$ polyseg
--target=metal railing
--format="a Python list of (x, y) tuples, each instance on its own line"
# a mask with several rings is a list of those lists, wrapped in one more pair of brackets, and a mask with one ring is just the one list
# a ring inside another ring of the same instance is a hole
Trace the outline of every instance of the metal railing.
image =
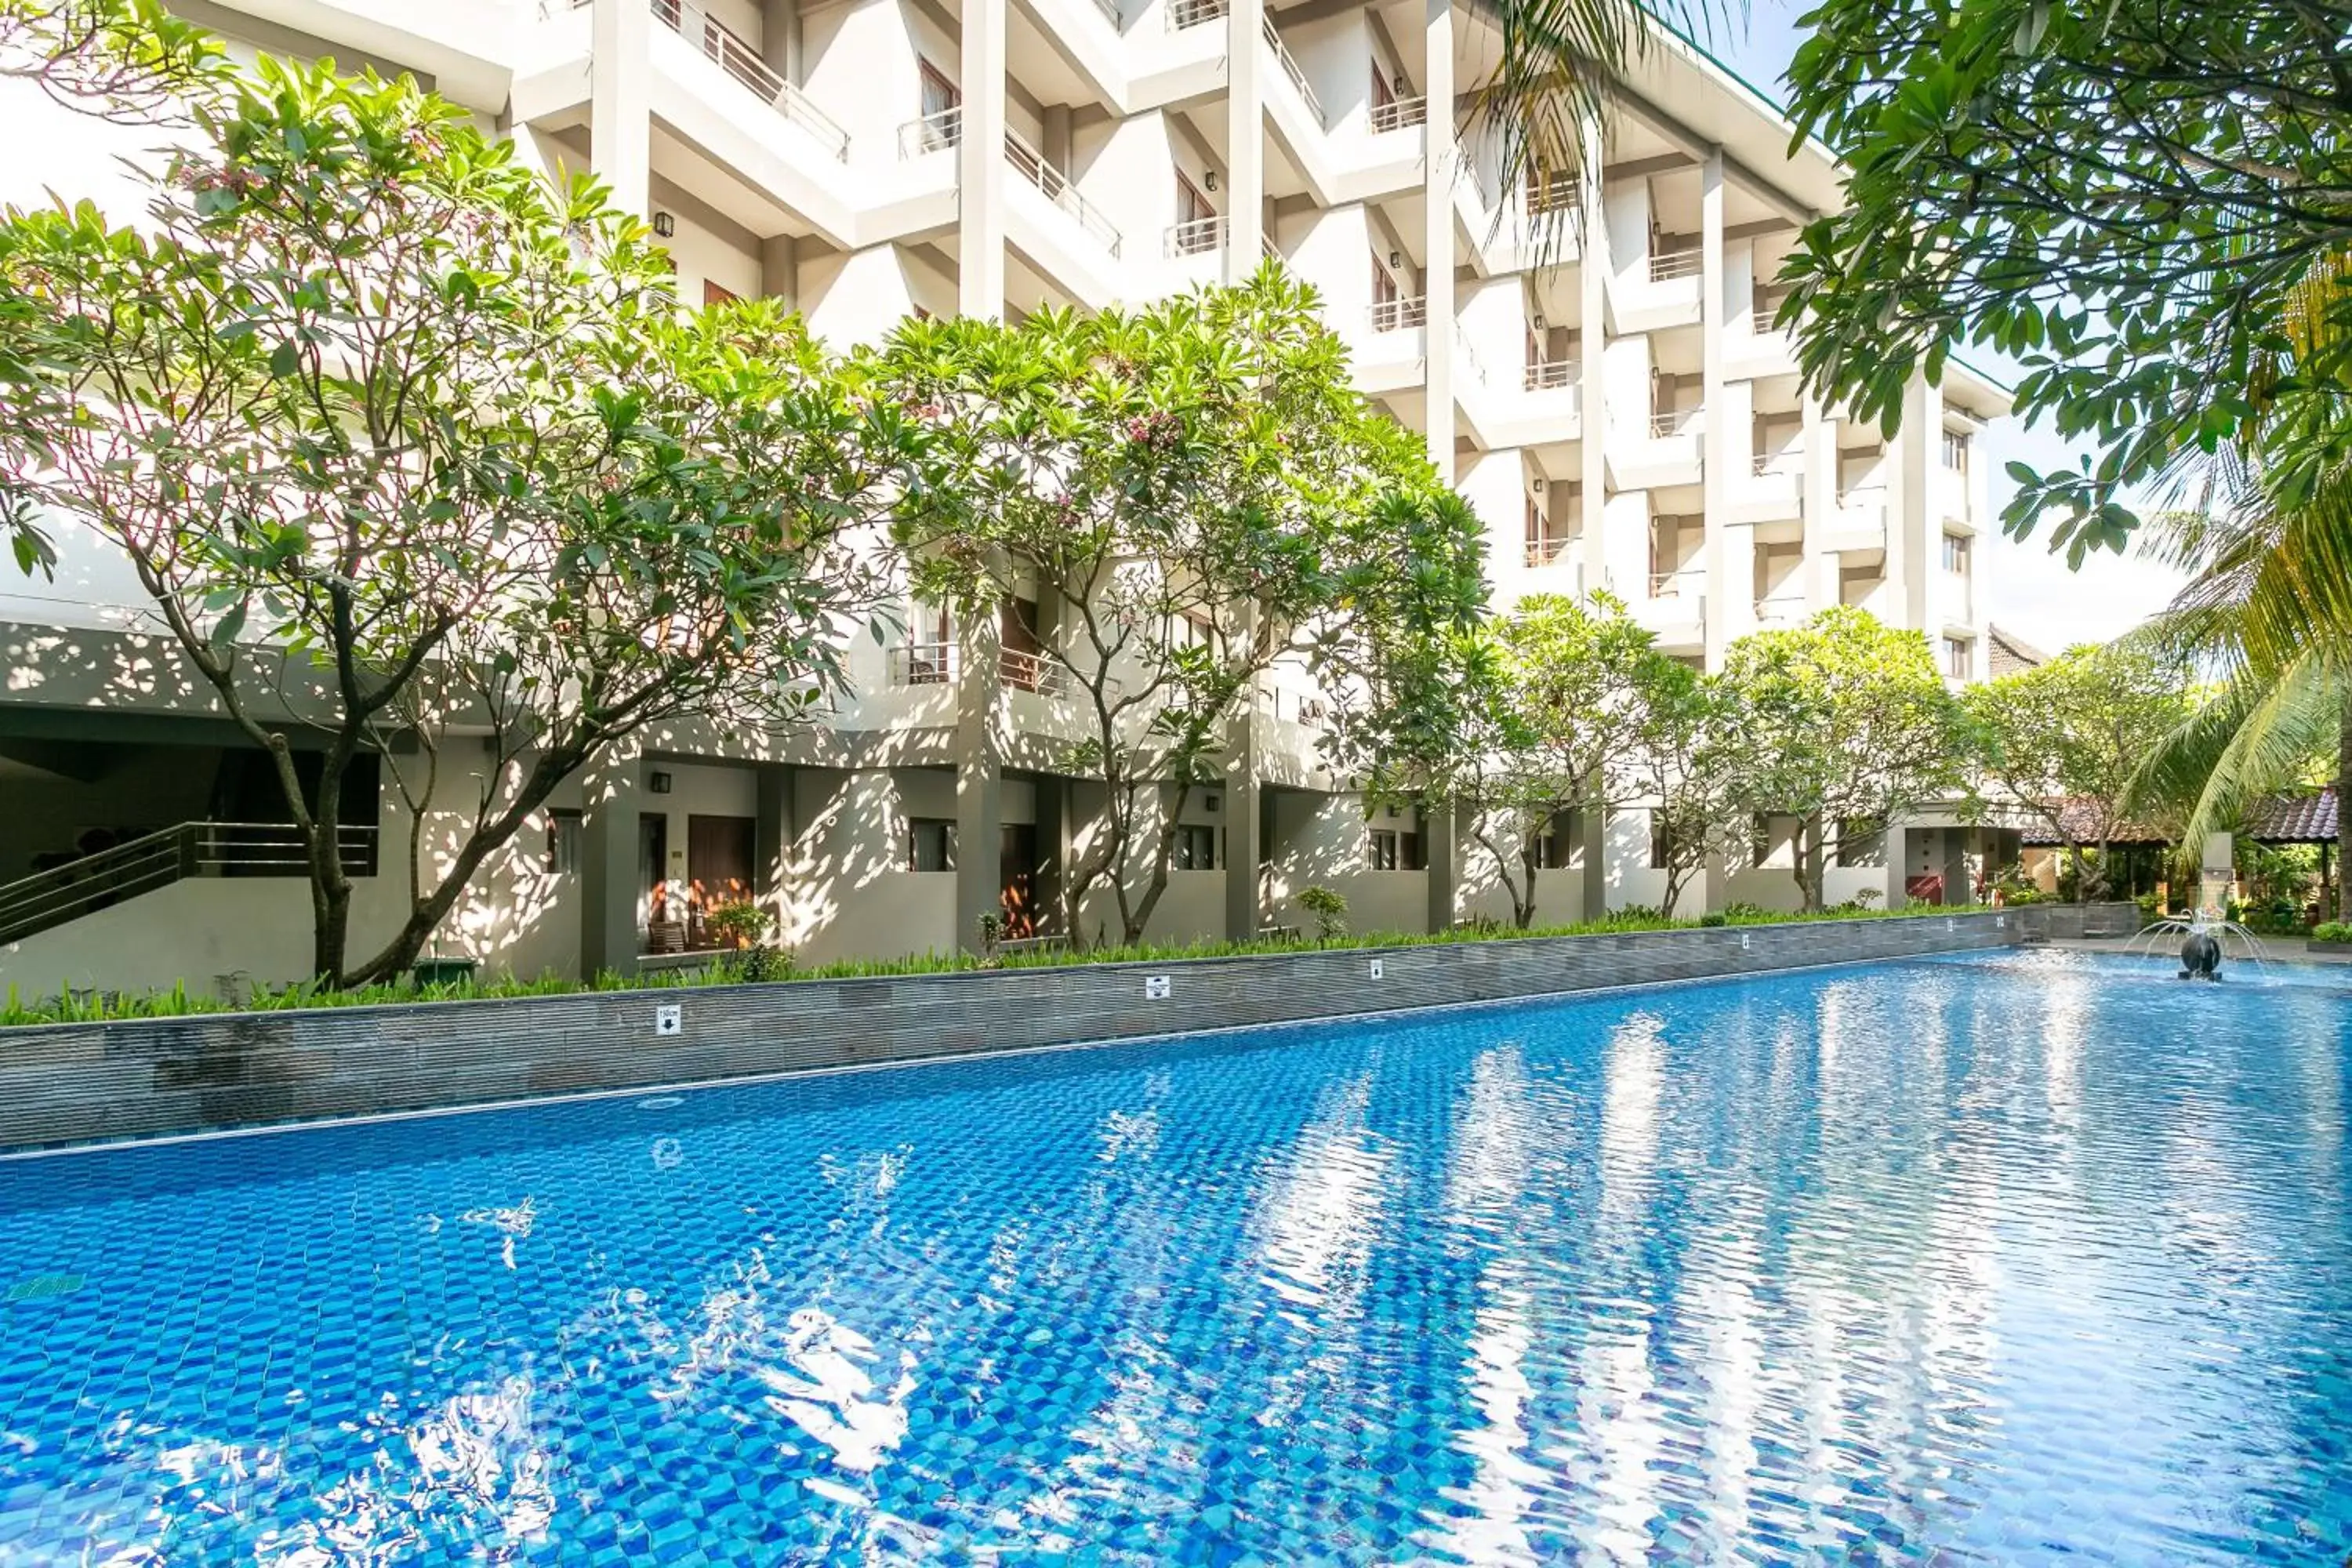
[(1525, 549), (1525, 564), (1531, 568), (1548, 567), (1555, 563), (1573, 542), (1572, 536), (1554, 536), (1547, 533), (1528, 539)]
[(1396, 99), (1372, 107), (1369, 119), (1370, 131), (1379, 133), (1423, 125), (1427, 118), (1427, 98), (1423, 96)]
[(1685, 566), (1664, 572), (1653, 572), (1649, 578), (1649, 596), (1653, 598), (1681, 598), (1692, 596), (1684, 592), (1686, 584), (1698, 584), (1703, 577), (1703, 570)]
[(906, 643), (889, 649), (889, 683), (895, 687), (907, 688), (952, 684), (960, 666), (955, 644), (943, 642)]
[(1653, 438), (1667, 438), (1682, 435), (1695, 433), (1704, 411), (1701, 406), (1654, 411), (1649, 420), (1649, 433)]
[(1762, 452), (1753, 455), (1752, 472), (1755, 477), (1763, 478), (1784, 475), (1793, 478), (1801, 472), (1801, 458), (1800, 453), (1783, 451), (1780, 452)]
[(1181, 31), (1223, 17), (1229, 11), (1228, 0), (1170, 0), (1165, 14), (1169, 31)]
[[(198, 877), (305, 877), (309, 869), (308, 853), (300, 830), (289, 824), (189, 822), (168, 827), (77, 858), (0, 887), (0, 944), (18, 941), (179, 881)], [(379, 829), (370, 826), (346, 826), (339, 834), (343, 871), (352, 877), (372, 877), (377, 873)]]
[(1265, 258), (1278, 262), (1284, 262), (1287, 259), (1271, 237), (1262, 233), (1261, 239), (1262, 252)]
[(1763, 625), (1793, 625), (1804, 619), (1805, 601), (1801, 595), (1792, 596), (1785, 595), (1758, 598), (1753, 603), (1755, 620)]
[(1752, 312), (1750, 324), (1752, 334), (1759, 336), (1770, 335), (1779, 330), (1776, 324), (1777, 307), (1767, 306), (1755, 309)]
[(899, 150), (902, 160), (960, 145), (962, 136), (961, 110), (960, 105), (935, 111), (902, 124), (899, 129)]
[(1171, 257), (1187, 257), (1209, 253), (1221, 249), (1225, 240), (1226, 218), (1219, 214), (1174, 225), (1165, 232), (1165, 253)]
[(1121, 252), (1120, 232), (1079, 193), (1065, 173), (1047, 161), (1043, 154), (1016, 132), (1007, 128), (1005, 134), (1005, 156), (1008, 165), (1055, 205), (1074, 217), (1087, 233), (1103, 245), (1115, 258)]
[(1271, 15), (1262, 16), (1262, 30), (1264, 37), (1274, 52), (1277, 61), (1319, 126), (1328, 127), (1328, 119), (1302, 68), (1281, 39)]
[(1580, 369), (1579, 362), (1538, 360), (1528, 363), (1525, 370), (1524, 385), (1526, 390), (1534, 391), (1564, 387), (1573, 384), (1578, 379)]
[(726, 74), (833, 153), (836, 161), (846, 162), (850, 142), (846, 132), (807, 99), (804, 93), (769, 66), (750, 44), (687, 0), (650, 0), (653, 16), (718, 64)]
[(999, 678), (1005, 687), (1055, 699), (1066, 695), (1069, 688), (1068, 673), (1063, 667), (1036, 653), (1001, 647), (998, 658)]
[(1371, 306), (1370, 315), (1372, 330), (1380, 332), (1421, 328), (1426, 324), (1426, 296), (1416, 296), (1412, 298), (1377, 301)]
[(1648, 276), (1653, 282), (1663, 282), (1697, 277), (1703, 268), (1703, 253), (1700, 248), (1693, 247), (1676, 250), (1653, 253), (1649, 258)]

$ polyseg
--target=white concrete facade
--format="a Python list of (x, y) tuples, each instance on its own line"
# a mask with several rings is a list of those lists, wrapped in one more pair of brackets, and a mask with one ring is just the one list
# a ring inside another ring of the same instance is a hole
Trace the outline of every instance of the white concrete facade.
[[(1607, 129), (1597, 178), (1570, 192), (1500, 188), (1492, 149), (1456, 137), (1457, 103), (1495, 54), (1489, 18), (1452, 0), (412, 0), (394, 19), (359, 0), (219, 0), (201, 15), (246, 47), (414, 71), (551, 171), (590, 169), (666, 233), (684, 299), (777, 295), (838, 348), (876, 339), (911, 310), (1017, 316), (1050, 305), (1097, 308), (1246, 273), (1272, 255), (1317, 287), (1365, 393), (1427, 439), (1430, 456), (1486, 521), (1499, 607), (1533, 592), (1612, 591), (1675, 653), (1712, 668), (1737, 637), (1846, 603), (1927, 635), (1956, 680), (1987, 673), (1978, 531), (1990, 526), (1988, 428), (2007, 408), (2001, 389), (1962, 370), (1916, 388), (1894, 441), (1803, 396), (1770, 282), (1803, 220), (1840, 199), (1837, 169), (1818, 148), (1787, 158), (1788, 129), (1748, 88), (1677, 39), (1646, 52)], [(651, 874), (677, 896), (694, 818), (751, 820), (757, 887), (811, 959), (951, 948), (1001, 879), (996, 845), (1034, 845), (1042, 866), (1085, 838), (1087, 785), (1054, 774), (1052, 742), (1068, 719), (1015, 680), (928, 682), (904, 647), (859, 647), (856, 690), (825, 732), (724, 745), (672, 734), (603, 771), (580, 797), (593, 861)], [(1260, 696), (1247, 777), (1196, 798), (1188, 820), (1216, 832), (1216, 867), (1178, 871), (1151, 931), (1169, 941), (1307, 923), (1289, 900), (1308, 884), (1344, 891), (1362, 931), (1501, 911), (1489, 868), (1438, 825), (1370, 819), (1317, 755), (1315, 700), (1276, 680)], [(562, 854), (531, 849), (481, 892), (450, 942), (499, 964), (566, 970), (634, 962), (654, 891), (600, 891), (633, 912), (601, 921)], [(271, 920), (240, 921), (181, 963), (135, 932), (152, 906), (135, 901), (0, 951), (0, 982), (26, 988), (299, 973), (308, 951)], [(57, 585), (0, 583), (0, 633), (26, 647), (64, 629), (96, 644), (142, 626), (136, 591), (101, 553), (72, 547)], [(72, 122), (29, 89), (0, 97), (0, 126), (20, 148), (57, 148), (0, 175), (0, 198), (114, 190), (100, 150), (145, 146), (153, 134)], [(1618, 813), (1540, 883), (1538, 918), (1552, 922), (1656, 898), (1643, 813)], [(38, 745), (104, 743), (91, 711), (32, 681), (0, 693), (0, 793), (43, 776)], [(1768, 864), (1696, 889), (1691, 901), (1794, 901), (1794, 879)], [(1898, 868), (1832, 868), (1832, 900), (1867, 884), (1899, 895)], [(957, 869), (931, 868), (917, 838), (953, 824)], [(1229, 888), (1223, 854), (1254, 844), (1257, 889)], [(130, 944), (152, 959), (134, 979), (104, 960)], [(60, 829), (163, 826), (64, 817)], [(269, 882), (265, 886), (306, 916), (299, 885)], [(185, 690), (156, 711), (209, 710)], [(664, 819), (660, 864), (646, 821)]]

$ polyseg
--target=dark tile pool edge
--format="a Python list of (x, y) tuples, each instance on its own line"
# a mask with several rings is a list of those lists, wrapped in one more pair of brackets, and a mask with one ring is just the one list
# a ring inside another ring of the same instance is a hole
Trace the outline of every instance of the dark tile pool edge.
[[(16, 1151), (771, 1076), (791, 1072), (1278, 1024), (2008, 946), (2040, 931), (2024, 910), (1366, 949), (1326, 950), (1173, 962), (606, 993), (459, 1003), (247, 1014), (14, 1029), (0, 1033), (0, 1151)], [(677, 1032), (657, 1035), (657, 1009), (679, 1008)]]

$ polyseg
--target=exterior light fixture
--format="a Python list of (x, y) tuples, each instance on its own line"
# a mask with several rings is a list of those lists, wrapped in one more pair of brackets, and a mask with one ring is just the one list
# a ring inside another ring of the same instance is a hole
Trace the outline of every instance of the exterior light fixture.
[(657, 211), (653, 215), (652, 226), (656, 236), (666, 238), (673, 237), (676, 231), (676, 221), (674, 216), (665, 211)]
[(1206, 191), (1213, 193), (1218, 191), (1220, 184), (1220, 176), (1213, 168), (1204, 172), (1204, 184)]
[(1389, 256), (1389, 264), (1391, 268), (1402, 268), (1403, 258), (1401, 251), (1392, 249)]
[(1543, 476), (1538, 475), (1535, 477), (1532, 482), (1532, 489), (1535, 493), (1540, 494), (1545, 491), (1547, 481)]
[(649, 792), (656, 795), (667, 795), (672, 792), (673, 775), (667, 772), (656, 770), (650, 773), (647, 779)]
[(1538, 312), (1532, 316), (1532, 325), (1535, 330), (1539, 331), (1546, 330), (1546, 318), (1542, 313)]

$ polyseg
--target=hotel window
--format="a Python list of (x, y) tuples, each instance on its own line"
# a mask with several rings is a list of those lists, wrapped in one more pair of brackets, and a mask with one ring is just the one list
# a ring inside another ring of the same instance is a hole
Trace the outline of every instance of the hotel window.
[(549, 808), (545, 814), (546, 839), (542, 866), (547, 873), (560, 874), (575, 872), (581, 869), (584, 826), (583, 811), (572, 808)]
[(1965, 474), (1969, 471), (1971, 438), (1968, 432), (1946, 430), (1942, 437), (1942, 461), (1945, 468), (1957, 473)]
[(1545, 567), (1552, 564), (1560, 557), (1570, 541), (1565, 527), (1557, 528), (1532, 495), (1526, 499), (1526, 563), (1530, 567)]
[(1965, 680), (1971, 675), (1973, 642), (1967, 638), (1948, 637), (1943, 639), (1946, 674), (1952, 679)]
[(1421, 835), (1417, 832), (1391, 829), (1371, 829), (1367, 836), (1367, 868), (1378, 871), (1409, 871), (1424, 869)]
[(953, 820), (914, 817), (908, 819), (904, 869), (917, 872), (943, 872), (955, 870), (956, 826)]
[(1948, 533), (1943, 536), (1943, 565), (1946, 572), (1958, 575), (1967, 575), (1969, 570), (1969, 542), (1967, 536)]
[(1666, 869), (1670, 864), (1674, 845), (1664, 812), (1652, 811), (1650, 820), (1649, 845), (1649, 869)]
[(1216, 847), (1218, 830), (1213, 825), (1180, 825), (1176, 830), (1173, 847), (1173, 869), (1207, 871), (1216, 869)]

